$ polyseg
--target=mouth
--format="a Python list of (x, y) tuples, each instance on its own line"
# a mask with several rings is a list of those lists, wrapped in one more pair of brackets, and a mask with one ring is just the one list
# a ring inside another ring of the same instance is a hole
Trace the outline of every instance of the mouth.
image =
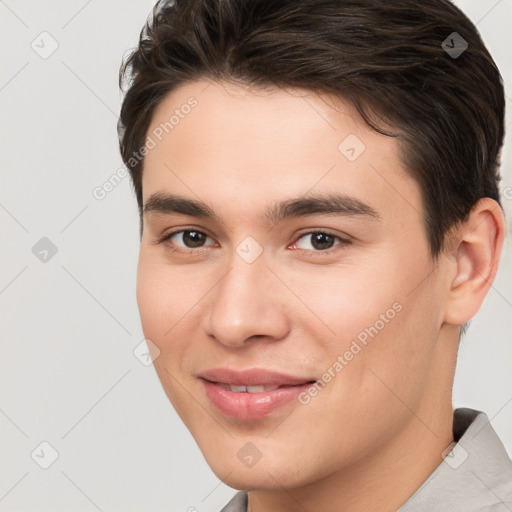
[(254, 385), (250, 386), (229, 384), (224, 383), (220, 382), (212, 382), (212, 384), (215, 384), (223, 388), (229, 390), (233, 392), (242, 393), (260, 393), (266, 391), (273, 391), (284, 386), (276, 386)]
[[(204, 371), (197, 376), (212, 383), (234, 387), (246, 387), (248, 392), (259, 392), (250, 390), (250, 388), (261, 387), (265, 388), (264, 391), (276, 389), (280, 387), (287, 386), (301, 385), (310, 382), (317, 381), (313, 378), (305, 378), (274, 371), (270, 371), (265, 369), (254, 368), (242, 370), (235, 370), (228, 368), (217, 368)], [(241, 389), (239, 391), (247, 391)]]
[[(229, 417), (248, 421), (267, 417), (295, 399), (316, 381), (315, 379), (297, 377), (277, 372), (272, 372), (260, 369), (253, 369), (241, 371), (236, 371), (229, 369), (217, 369), (204, 372), (197, 376), (202, 383), (206, 395), (216, 410)], [(295, 400), (297, 406), (299, 401)]]

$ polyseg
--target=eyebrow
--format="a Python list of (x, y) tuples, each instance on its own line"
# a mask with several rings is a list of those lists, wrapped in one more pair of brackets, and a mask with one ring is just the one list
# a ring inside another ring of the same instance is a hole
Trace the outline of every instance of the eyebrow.
[[(373, 207), (357, 198), (342, 194), (325, 193), (321, 194), (309, 194), (298, 198), (288, 199), (278, 203), (274, 203), (264, 212), (263, 216), (268, 222), (277, 223), (285, 219), (320, 214), (347, 216), (361, 216), (376, 220), (380, 219), (380, 215)], [(179, 214), (222, 222), (221, 218), (204, 202), (164, 192), (156, 192), (148, 198), (143, 208), (144, 214), (153, 213), (168, 215)]]

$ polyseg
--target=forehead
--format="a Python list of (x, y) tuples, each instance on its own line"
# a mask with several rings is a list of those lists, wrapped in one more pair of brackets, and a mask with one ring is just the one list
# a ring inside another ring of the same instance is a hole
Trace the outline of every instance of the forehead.
[(259, 208), (263, 211), (272, 202), (311, 193), (342, 193), (371, 205), (374, 210), (399, 214), (405, 209), (420, 210), (420, 194), (416, 183), (410, 177), (401, 161), (399, 141), (377, 133), (366, 124), (349, 103), (331, 96), (319, 96), (310, 91), (278, 88), (256, 89), (225, 83), (198, 81), (180, 87), (165, 97), (155, 110), (147, 133), (148, 151), (145, 158), (143, 177), (143, 193), (144, 203), (152, 195), (163, 190), (196, 199), (200, 198), (215, 210), (223, 209), (232, 213)]

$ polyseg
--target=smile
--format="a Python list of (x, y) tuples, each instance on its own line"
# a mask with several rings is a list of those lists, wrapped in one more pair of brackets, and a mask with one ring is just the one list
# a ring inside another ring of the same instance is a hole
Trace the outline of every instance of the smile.
[(250, 393), (260, 393), (266, 391), (272, 391), (278, 388), (280, 386), (271, 386), (257, 385), (249, 386), (228, 384), (217, 382), (213, 384), (215, 384), (225, 389), (229, 390), (233, 392), (241, 393), (245, 392)]
[(276, 412), (282, 407), (291, 402), (298, 404), (297, 396), (311, 386), (315, 379), (291, 376), (287, 374), (260, 369), (251, 369), (239, 371), (223, 368), (208, 370), (198, 375), (207, 398), (216, 410), (226, 416), (246, 421), (264, 418)]

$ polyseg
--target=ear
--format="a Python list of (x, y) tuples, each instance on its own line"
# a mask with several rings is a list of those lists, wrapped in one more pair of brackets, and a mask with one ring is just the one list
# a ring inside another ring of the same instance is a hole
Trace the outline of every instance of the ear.
[(451, 259), (448, 270), (446, 283), (447, 301), (444, 321), (449, 324), (462, 325), (471, 319), (479, 310), (495, 278), (499, 264), (506, 228), (503, 212), (499, 204), (491, 198), (481, 198), (471, 211), (468, 219), (457, 228), (453, 234), (450, 251)]

